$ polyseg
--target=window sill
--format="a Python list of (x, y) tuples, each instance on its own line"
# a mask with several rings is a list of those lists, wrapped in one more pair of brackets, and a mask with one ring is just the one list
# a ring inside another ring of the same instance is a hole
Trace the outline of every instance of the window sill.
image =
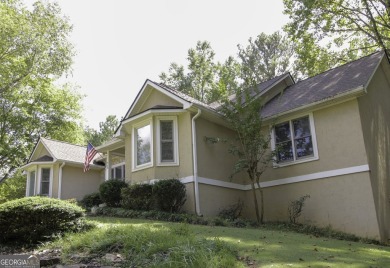
[(140, 166), (134, 167), (132, 168), (132, 172), (134, 172), (146, 169), (153, 167), (153, 164), (151, 163), (147, 164), (145, 164)]
[(279, 163), (281, 164), (275, 163), (273, 164), (273, 168), (278, 168), (290, 166), (298, 164), (305, 163), (313, 161), (319, 160), (319, 157), (317, 156), (313, 157), (312, 157), (299, 160), (289, 162), (285, 163)]
[(179, 163), (177, 162), (160, 162), (156, 165), (161, 167), (168, 166), (179, 166)]

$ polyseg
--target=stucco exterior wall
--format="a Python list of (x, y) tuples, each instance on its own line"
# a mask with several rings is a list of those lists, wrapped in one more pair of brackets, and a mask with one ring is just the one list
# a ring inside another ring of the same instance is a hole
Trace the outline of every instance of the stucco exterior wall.
[[(237, 160), (236, 157), (229, 153), (229, 149), (230, 143), (235, 141), (236, 137), (235, 133), (231, 130), (225, 127), (206, 120), (201, 117), (196, 120), (197, 157), (198, 165), (198, 174), (200, 177), (242, 184), (248, 183), (247, 177), (245, 173), (235, 174), (233, 178), (230, 178), (233, 173), (233, 167)], [(227, 142), (210, 143), (205, 140), (205, 137), (218, 138), (227, 140)]]
[[(379, 231), (371, 187), (369, 172), (362, 172), (353, 174), (284, 185), (264, 188), (264, 200), (266, 205), (265, 212), (265, 221), (289, 221), (288, 214), (288, 207), (290, 202), (298, 199), (307, 194), (311, 197), (306, 200), (301, 217), (298, 218), (298, 222), (325, 227), (329, 226), (334, 229), (364, 237), (379, 239)], [(253, 200), (249, 194), (246, 203), (253, 209)]]
[[(319, 159), (313, 161), (276, 168), (269, 167), (262, 177), (262, 181), (267, 181), (297, 176), (326, 171), (364, 165), (368, 163), (364, 145), (364, 141), (362, 131), (358, 103), (356, 99), (319, 110), (313, 112), (313, 117), (318, 149), (318, 153)], [(291, 118), (292, 119), (307, 115), (309, 113), (304, 113)], [(283, 117), (278, 120), (283, 123)]]
[(101, 178), (100, 170), (96, 170), (92, 169), (84, 173), (82, 167), (64, 166), (63, 169), (62, 187), (61, 194), (61, 199), (68, 199), (75, 198), (80, 201), (85, 195), (90, 193), (97, 192), (100, 184), (105, 180)]
[(390, 236), (390, 145), (390, 70), (389, 65), (384, 59), (371, 81), (367, 90), (367, 94), (359, 99), (360, 115), (362, 119), (363, 132), (366, 146), (370, 169), (372, 192), (374, 197), (376, 216), (379, 222), (381, 239), (384, 242), (389, 242)]
[[(225, 209), (237, 203), (239, 200), (244, 201), (246, 198), (247, 191), (244, 191), (215, 186), (202, 184), (200, 182), (199, 186), (200, 208), (202, 214), (206, 216), (213, 216), (217, 215), (223, 209)], [(246, 206), (246, 203), (243, 205)]]

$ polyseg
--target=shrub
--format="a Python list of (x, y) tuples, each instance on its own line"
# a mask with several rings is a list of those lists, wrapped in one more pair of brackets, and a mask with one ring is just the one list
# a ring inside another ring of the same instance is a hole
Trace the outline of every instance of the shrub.
[(233, 221), (237, 219), (241, 216), (241, 214), (243, 207), (244, 204), (242, 200), (239, 199), (238, 202), (230, 206), (225, 209), (223, 209), (219, 212), (218, 216), (224, 219), (228, 220)]
[(176, 179), (169, 179), (165, 180), (161, 180), (157, 182), (153, 185), (153, 193), (158, 209), (168, 212), (178, 212), (184, 204), (186, 200), (186, 191), (185, 187), (183, 183)]
[(100, 196), (103, 202), (107, 204), (107, 206), (115, 207), (119, 207), (120, 206), (121, 196), (121, 189), (127, 187), (127, 185), (124, 181), (120, 180), (112, 179), (102, 183), (99, 188)]
[(80, 231), (86, 227), (84, 216), (84, 210), (80, 207), (65, 201), (51, 198), (35, 196), (37, 197), (27, 197), (7, 202), (0, 206), (0, 240), (6, 242), (34, 243), (46, 240), (52, 236), (66, 232), (75, 231)]
[(152, 206), (153, 202), (152, 193), (153, 186), (149, 184), (135, 184), (122, 189), (121, 192), (122, 203), (122, 207), (129, 209), (138, 210), (150, 210)]
[(103, 202), (100, 197), (100, 194), (98, 193), (90, 193), (92, 194), (85, 195), (81, 201), (80, 202), (81, 205), (86, 208), (92, 208), (93, 206), (97, 206)]
[(311, 195), (307, 195), (300, 197), (298, 200), (292, 201), (288, 207), (289, 218), (291, 223), (296, 223), (296, 219), (300, 216), (306, 199), (311, 197), (309, 196)]

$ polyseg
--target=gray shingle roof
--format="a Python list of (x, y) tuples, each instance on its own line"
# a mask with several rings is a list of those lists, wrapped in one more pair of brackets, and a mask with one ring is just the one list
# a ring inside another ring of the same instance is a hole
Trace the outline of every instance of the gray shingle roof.
[(366, 87), (375, 70), (383, 56), (384, 52), (380, 51), (354, 61), (335, 68), (310, 78), (301, 81), (286, 88), (283, 94), (276, 97), (268, 102), (264, 107), (261, 113), (264, 118), (292, 110), (296, 108), (331, 98), (335, 97), (340, 94), (348, 92), (361, 86)]
[[(76, 145), (68, 143), (50, 139), (44, 138), (41, 137), (41, 141), (47, 148), (52, 156), (58, 160), (73, 162), (83, 164), (84, 162), (86, 151), (86, 147), (84, 146)], [(94, 159), (98, 158), (98, 154), (97, 154)]]

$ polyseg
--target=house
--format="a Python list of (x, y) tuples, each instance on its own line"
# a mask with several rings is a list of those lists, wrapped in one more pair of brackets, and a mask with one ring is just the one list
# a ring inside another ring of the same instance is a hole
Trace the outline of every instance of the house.
[[(306, 194), (312, 197), (306, 201), (300, 222), (322, 226), (330, 226), (334, 229), (387, 242), (390, 238), (390, 125), (390, 68), (388, 58), (384, 52), (378, 52), (296, 83), (288, 72), (260, 84), (257, 89), (265, 105), (261, 113), (265, 123), (272, 127), (272, 148), (278, 147), (277, 162), (264, 173), (261, 185), (265, 192), (265, 221), (286, 221), (288, 217), (287, 209), (290, 202)], [(235, 138), (235, 134), (218, 111), (218, 103), (205, 104), (162, 84), (146, 80), (116, 131), (112, 140), (96, 148), (104, 156), (105, 170), (99, 172), (100, 167), (96, 167), (96, 177), (99, 181), (104, 172), (104, 180), (122, 178), (131, 183), (150, 182), (157, 179), (178, 178), (186, 185), (187, 193), (186, 211), (203, 215), (215, 215), (222, 209), (242, 200), (244, 204), (243, 217), (254, 218), (252, 197), (248, 178), (244, 172), (230, 179), (235, 158), (228, 152), (228, 145), (222, 142), (209, 142)], [(48, 153), (35, 153), (35, 161)], [(75, 181), (74, 188), (78, 187), (79, 181)]]
[[(74, 198), (80, 200), (87, 194), (98, 191), (100, 185), (104, 180), (104, 176), (101, 175), (104, 166), (93, 164), (90, 165), (90, 170), (85, 173), (83, 172), (86, 147), (48, 139), (41, 137), (35, 146), (31, 154), (27, 164), (22, 167), (27, 175), (26, 196), (40, 195), (63, 199), (70, 199)], [(98, 159), (98, 155), (93, 159)]]

